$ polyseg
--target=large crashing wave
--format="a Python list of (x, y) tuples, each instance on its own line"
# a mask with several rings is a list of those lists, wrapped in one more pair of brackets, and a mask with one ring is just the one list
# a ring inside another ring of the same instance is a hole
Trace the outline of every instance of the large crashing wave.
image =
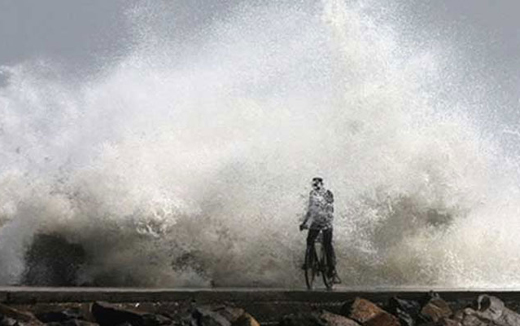
[(0, 90), (0, 283), (20, 284), (26, 267), (24, 257), (36, 233), (57, 234), (83, 247), (87, 258), (79, 273), (78, 284), (121, 286), (303, 286), (299, 266), (303, 257), (305, 234), (297, 232), (312, 178), (319, 174), (336, 195), (335, 243), (341, 277), (347, 285), (519, 286), (520, 264), (516, 264), (520, 243), (517, 239), (518, 189), (507, 172), (495, 172), (500, 150), (479, 131), (478, 125), (459, 104), (464, 100), (440, 98), (442, 91), (450, 85), (454, 62), (439, 48), (424, 49), (399, 39), (399, 26), (389, 10), (376, 1), (353, 1), (325, 0), (321, 2), (241, 4), (189, 28), (175, 20), (175, 5), (155, 2), (130, 8), (128, 14), (135, 38), (129, 55), (106, 65), (98, 75), (79, 81), (62, 76), (54, 62), (32, 62), (3, 69), (9, 80)]

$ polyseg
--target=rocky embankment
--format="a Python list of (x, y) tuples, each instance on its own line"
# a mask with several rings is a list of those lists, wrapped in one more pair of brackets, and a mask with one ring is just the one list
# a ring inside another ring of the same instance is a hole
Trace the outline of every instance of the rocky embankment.
[[(0, 304), (0, 326), (161, 326), (255, 326), (260, 324), (254, 317), (242, 308), (228, 305), (198, 305), (194, 302), (184, 306), (174, 303), (118, 304), (99, 302), (94, 303), (13, 305)], [(413, 326), (417, 325), (434, 326), (509, 326), (520, 325), (520, 314), (507, 307), (499, 298), (485, 294), (478, 296), (472, 304), (456, 310), (437, 294), (431, 293), (416, 301), (392, 297), (385, 303), (379, 305), (359, 297), (352, 301), (343, 303), (338, 311), (332, 312), (315, 308), (310, 311), (303, 311), (282, 316), (274, 324), (281, 326), (401, 326)], [(276, 303), (272, 304), (276, 310)]]

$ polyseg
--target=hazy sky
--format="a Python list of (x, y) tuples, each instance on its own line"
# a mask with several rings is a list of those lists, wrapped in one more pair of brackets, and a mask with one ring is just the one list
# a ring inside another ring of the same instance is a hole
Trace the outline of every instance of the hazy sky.
[[(89, 65), (104, 55), (125, 51), (130, 31), (126, 14), (129, 8), (140, 1), (132, 0), (0, 0), (0, 65), (12, 64), (30, 59), (51, 57), (76, 65)], [(176, 0), (178, 7), (178, 15), (171, 20), (198, 20), (227, 8), (228, 4), (218, 4), (218, 1), (208, 0)]]
[[(0, 0), (0, 64), (9, 64), (40, 56), (59, 56), (69, 60), (86, 62), (98, 55), (116, 50), (124, 43), (128, 32), (125, 23), (125, 8), (132, 5), (135, 0), (4, 0)], [(481, 42), (494, 45), (489, 50), (495, 57), (520, 63), (520, 20), (517, 16), (520, 12), (520, 0), (430, 0), (418, 5), (415, 12), (415, 19), (434, 24), (456, 24), (461, 28), (472, 28), (484, 38)], [(197, 8), (198, 15), (205, 15), (204, 11), (218, 10), (226, 1), (205, 0), (177, 1), (181, 10), (186, 10), (186, 6)]]
[[(0, 65), (10, 65), (37, 58), (51, 58), (74, 71), (86, 71), (98, 66), (99, 61), (111, 56), (125, 53), (130, 37), (126, 14), (127, 9), (140, 0), (0, 0)], [(482, 74), (490, 74), (503, 83), (502, 87), (509, 97), (518, 101), (517, 92), (520, 88), (520, 20), (517, 16), (520, 12), (520, 0), (432, 0), (423, 2), (403, 0), (395, 3), (407, 2), (411, 15), (405, 19), (426, 30), (432, 30), (453, 41), (469, 53), (475, 53), (480, 62)], [(200, 20), (207, 16), (218, 15), (234, 2), (213, 0), (179, 0), (168, 2), (178, 7), (179, 16), (171, 19), (181, 19), (190, 24), (190, 20)]]
[(40, 57), (62, 57), (72, 61), (85, 62), (104, 52), (114, 50), (119, 40), (124, 37), (126, 31), (122, 28), (123, 16), (123, 1), (87, 0), (48, 0), (44, 1), (36, 0), (0, 0), (0, 64), (10, 64)]

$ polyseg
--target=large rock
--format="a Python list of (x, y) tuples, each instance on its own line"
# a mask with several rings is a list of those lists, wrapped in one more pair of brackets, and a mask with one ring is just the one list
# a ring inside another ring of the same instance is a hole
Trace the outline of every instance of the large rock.
[(8, 317), (2, 316), (0, 316), (0, 326), (14, 326), (27, 325), (24, 323), (16, 320)]
[(22, 281), (22, 285), (41, 286), (73, 286), (77, 285), (77, 274), (80, 268), (84, 263), (86, 258), (86, 254), (84, 250), (80, 245), (71, 243), (62, 236), (57, 234), (37, 234), (34, 238), (32, 243), (25, 255), (25, 261), (26, 269)]
[[(419, 322), (423, 321), (422, 318), (419, 318), (421, 307), (420, 303), (416, 301), (410, 300), (404, 300), (397, 297), (392, 297), (389, 301), (388, 308), (390, 313), (398, 317), (399, 322), (403, 326), (415, 326)], [(417, 320), (420, 319), (420, 321)]]
[(84, 319), (80, 310), (78, 309), (64, 309), (66, 310), (54, 311), (49, 311), (35, 314), (36, 318), (41, 321), (45, 323), (49, 323), (56, 322), (61, 323), (70, 320), (76, 319), (80, 320)]
[(243, 309), (239, 308), (219, 305), (221, 306), (207, 306), (197, 307), (192, 314), (192, 325), (201, 326), (259, 326), (259, 324), (254, 317), (247, 313)]
[(191, 325), (198, 326), (231, 326), (231, 322), (224, 316), (214, 309), (210, 307), (197, 307), (192, 314), (193, 321)]
[(346, 317), (328, 312), (324, 311), (320, 316), (321, 319), (327, 322), (327, 325), (332, 326), (359, 326), (359, 324), (355, 321)]
[(360, 326), (357, 322), (346, 317), (328, 312), (324, 311), (322, 312), (312, 312), (292, 314), (284, 316), (279, 322), (279, 326)]
[(444, 318), (449, 318), (453, 313), (450, 307), (444, 300), (437, 296), (432, 298), (421, 308), (421, 315), (426, 319), (430, 319), (435, 322), (436, 322)]
[(227, 320), (231, 323), (234, 323), (244, 316), (246, 314), (244, 310), (245, 309), (240, 308), (225, 306), (218, 306), (213, 309), (214, 312), (219, 314), (221, 315)]
[(352, 305), (342, 308), (342, 312), (344, 313), (348, 312), (348, 317), (364, 325), (373, 326), (400, 326), (398, 319), (375, 304), (367, 300), (360, 298), (356, 298)]
[(102, 302), (94, 302), (91, 308), (91, 312), (97, 323), (98, 323), (102, 326), (112, 326), (122, 324), (127, 322), (134, 326), (139, 326), (144, 325), (142, 314), (137, 312), (119, 308), (115, 305), (110, 304)]
[(384, 312), (379, 314), (373, 318), (362, 324), (365, 326), (401, 326), (397, 318), (394, 316), (386, 312)]
[(12, 326), (10, 325), (25, 326), (40, 326), (44, 324), (36, 318), (33, 314), (29, 312), (23, 311), (10, 307), (6, 305), (0, 304), (0, 325), (2, 326), (7, 325)]
[(492, 325), (490, 321), (485, 320), (481, 319), (477, 314), (477, 313), (478, 312), (471, 308), (466, 308), (460, 313), (456, 315), (458, 315), (456, 320), (462, 325), (467, 326), (483, 326)]
[(382, 313), (385, 311), (373, 303), (367, 300), (360, 298), (356, 298), (352, 304), (346, 304), (342, 309), (342, 314), (348, 314), (348, 317), (362, 324)]
[(116, 305), (106, 303), (96, 302), (92, 305), (91, 312), (97, 323), (102, 326), (112, 326), (124, 324), (135, 326), (156, 326), (169, 325), (173, 322), (164, 316), (146, 313), (128, 309), (123, 309)]
[(452, 319), (446, 318), (442, 318), (435, 322), (432, 321), (427, 323), (419, 324), (422, 326), (461, 326), (463, 325), (459, 321)]
[(310, 313), (299, 313), (283, 316), (278, 325), (281, 326), (327, 326), (329, 325), (327, 321), (321, 318), (321, 314), (317, 312), (312, 312)]
[(501, 300), (495, 297), (486, 295), (480, 295), (477, 300), (477, 309), (467, 308), (456, 314), (456, 319), (464, 326), (520, 326), (520, 315), (517, 313), (507, 308)]
[(232, 326), (260, 326), (260, 325), (256, 319), (249, 314), (247, 313), (245, 313), (232, 323)]
[(60, 322), (56, 322), (46, 323), (45, 326), (99, 326), (99, 324), (86, 321), (82, 320), (74, 319), (70, 319), (65, 321)]

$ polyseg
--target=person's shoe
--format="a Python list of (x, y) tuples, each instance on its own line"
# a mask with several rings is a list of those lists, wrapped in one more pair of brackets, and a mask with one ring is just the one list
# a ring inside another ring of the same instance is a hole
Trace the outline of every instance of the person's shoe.
[(332, 279), (333, 284), (340, 284), (341, 282), (341, 280), (337, 274), (338, 273), (334, 270), (332, 271), (330, 271), (328, 275), (329, 278)]

